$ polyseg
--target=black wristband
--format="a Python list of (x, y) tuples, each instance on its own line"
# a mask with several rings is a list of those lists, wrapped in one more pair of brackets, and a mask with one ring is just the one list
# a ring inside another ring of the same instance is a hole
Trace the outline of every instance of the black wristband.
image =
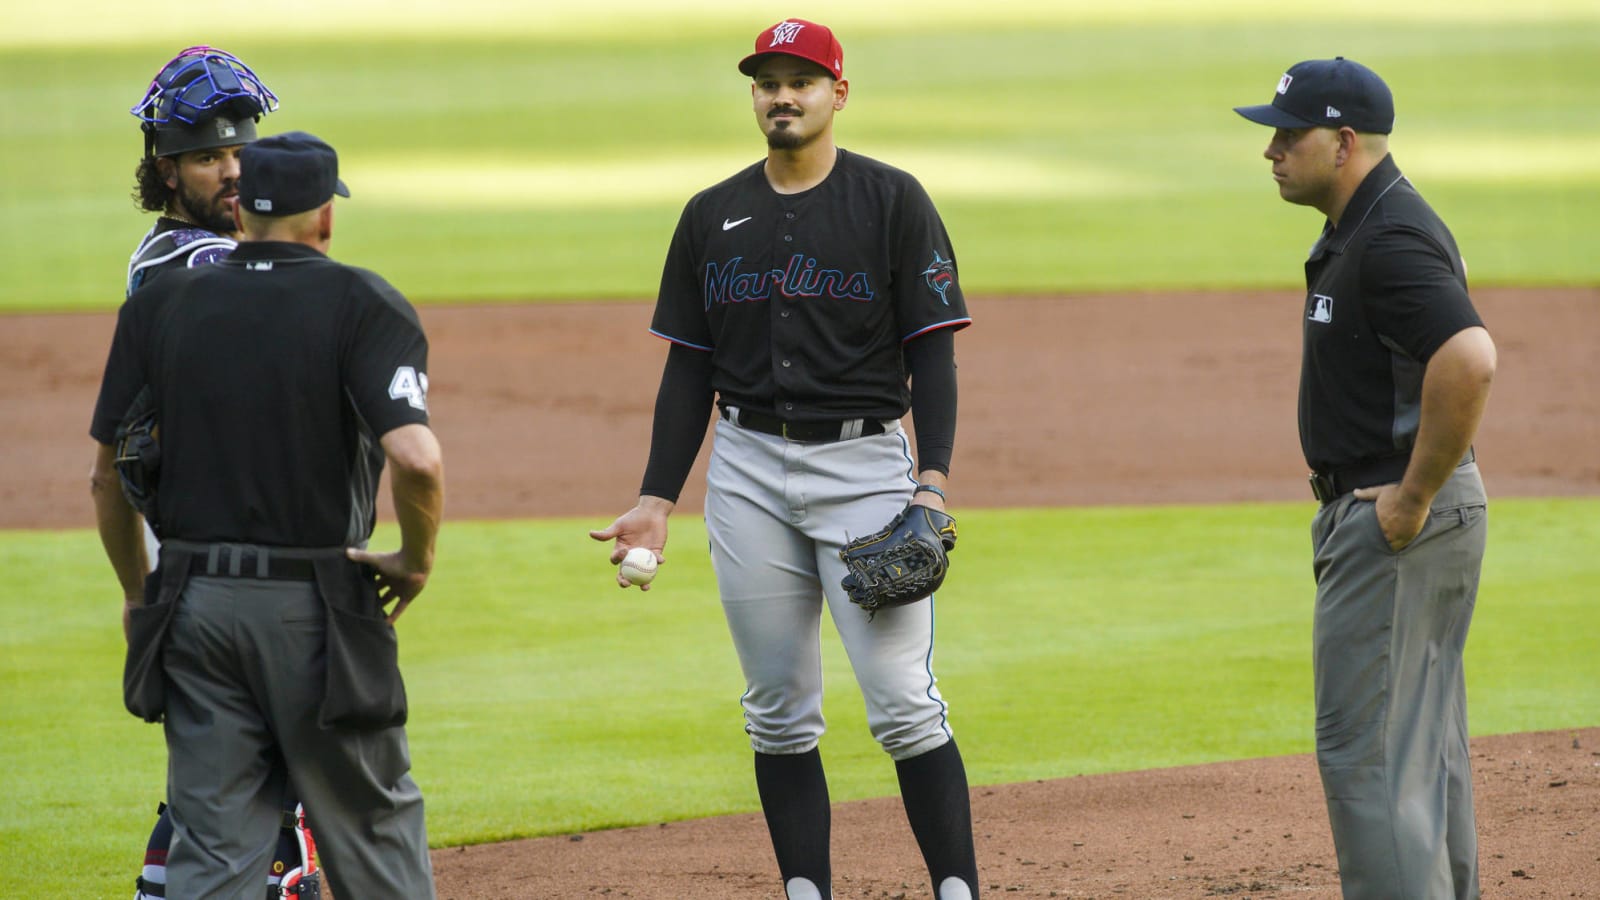
[(944, 491), (935, 485), (923, 483), (917, 485), (913, 492), (913, 496), (924, 491), (933, 493), (939, 496), (943, 500), (947, 499)]

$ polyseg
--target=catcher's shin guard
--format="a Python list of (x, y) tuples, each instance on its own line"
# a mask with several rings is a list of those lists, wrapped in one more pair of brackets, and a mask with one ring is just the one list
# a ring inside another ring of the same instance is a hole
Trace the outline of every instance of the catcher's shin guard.
[[(303, 806), (297, 805), (294, 811), (285, 811), (266, 891), (267, 900), (294, 898), (301, 900), (321, 900), (321, 872), (317, 865), (314, 837), (305, 822)], [(166, 896), (166, 859), (174, 830), (164, 804), (158, 804), (158, 821), (151, 834), (141, 875), (137, 879), (134, 900), (155, 900)]]
[(303, 806), (298, 804), (293, 812), (285, 811), (283, 828), (269, 881), (267, 900), (280, 900), (284, 898), (297, 898), (301, 900), (321, 900), (321, 872), (317, 865), (315, 843), (312, 833), (306, 824)]
[(152, 900), (166, 897), (166, 861), (173, 831), (170, 818), (166, 813), (166, 803), (158, 803), (158, 819), (150, 834), (140, 875), (136, 879), (136, 892), (133, 900)]

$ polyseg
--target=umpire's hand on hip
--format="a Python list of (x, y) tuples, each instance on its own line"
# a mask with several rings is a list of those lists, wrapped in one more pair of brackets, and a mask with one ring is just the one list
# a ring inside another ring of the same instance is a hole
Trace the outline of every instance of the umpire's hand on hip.
[(351, 560), (371, 566), (375, 571), (381, 605), (387, 608), (392, 601), (395, 605), (388, 611), (387, 620), (392, 625), (424, 588), (430, 575), (428, 570), (408, 560), (404, 551), (378, 553), (349, 547), (346, 552)]

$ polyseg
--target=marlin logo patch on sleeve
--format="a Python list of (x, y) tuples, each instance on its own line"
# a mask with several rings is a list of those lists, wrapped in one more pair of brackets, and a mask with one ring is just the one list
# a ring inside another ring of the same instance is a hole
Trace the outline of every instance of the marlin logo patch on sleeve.
[(941, 255), (936, 249), (932, 262), (920, 273), (924, 278), (928, 287), (936, 293), (944, 305), (949, 305), (947, 293), (950, 288), (956, 284), (956, 279), (953, 260), (943, 259)]

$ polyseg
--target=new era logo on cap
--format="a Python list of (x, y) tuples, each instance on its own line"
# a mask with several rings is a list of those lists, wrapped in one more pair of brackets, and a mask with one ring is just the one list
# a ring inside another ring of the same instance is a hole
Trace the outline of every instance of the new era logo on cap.
[(1365, 133), (1389, 134), (1392, 130), (1394, 114), (1392, 94), (1381, 78), (1369, 68), (1341, 56), (1331, 60), (1309, 60), (1297, 64), (1281, 77), (1271, 104), (1239, 107), (1234, 110), (1251, 121), (1277, 128), (1346, 127)]

